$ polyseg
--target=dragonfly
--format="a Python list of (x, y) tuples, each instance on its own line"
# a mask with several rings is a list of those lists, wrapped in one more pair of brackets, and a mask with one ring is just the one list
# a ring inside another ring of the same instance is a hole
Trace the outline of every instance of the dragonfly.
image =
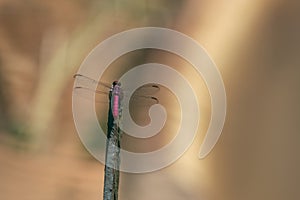
[[(97, 81), (87, 76), (80, 74), (75, 74), (74, 77), (77, 81), (77, 85), (74, 89), (74, 93), (79, 96), (89, 100), (93, 100), (97, 103), (103, 104), (108, 103), (110, 94), (115, 90), (121, 90), (118, 95), (121, 99), (125, 98), (130, 98), (131, 102), (136, 106), (147, 106), (160, 103), (157, 97), (153, 96), (155, 94), (160, 90), (159, 86), (155, 84), (148, 84), (141, 87), (136, 91), (129, 97), (127, 91), (123, 91), (121, 87), (121, 82), (115, 81), (111, 84), (105, 83), (101, 81)], [(123, 107), (122, 103), (120, 106)]]
[[(119, 81), (115, 81), (110, 85), (101, 81), (97, 81), (87, 76), (80, 74), (75, 74), (74, 77), (77, 81), (77, 85), (74, 89), (75, 94), (90, 100), (93, 100), (93, 96), (96, 103), (107, 103), (109, 109), (108, 113), (107, 126), (107, 141), (106, 145), (105, 168), (104, 186), (103, 195), (104, 200), (118, 199), (119, 177), (120, 155), (120, 144), (122, 132), (119, 125), (122, 115), (122, 111), (123, 107), (122, 102), (123, 98), (126, 97), (126, 91), (124, 92)], [(137, 106), (158, 104), (159, 102), (158, 98), (153, 95), (159, 91), (160, 87), (155, 84), (148, 84), (136, 90), (130, 98), (133, 102), (133, 105)]]

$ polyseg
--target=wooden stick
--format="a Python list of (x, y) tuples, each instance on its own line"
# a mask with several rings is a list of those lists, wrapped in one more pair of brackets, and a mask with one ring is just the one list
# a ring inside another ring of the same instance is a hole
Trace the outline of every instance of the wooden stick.
[(105, 168), (104, 189), (103, 194), (103, 200), (118, 200), (119, 178), (120, 155), (120, 147), (121, 131), (119, 127), (118, 120), (114, 120), (114, 117), (113, 117), (111, 104), (112, 92), (110, 92), (109, 97), (109, 105), (108, 120), (107, 124), (108, 128), (107, 135), (106, 153)]

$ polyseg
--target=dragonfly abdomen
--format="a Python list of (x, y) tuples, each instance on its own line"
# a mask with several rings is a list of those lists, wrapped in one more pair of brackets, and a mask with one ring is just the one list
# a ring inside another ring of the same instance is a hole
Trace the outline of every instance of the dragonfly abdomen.
[(119, 96), (118, 95), (114, 95), (113, 104), (113, 114), (114, 118), (117, 118), (119, 114)]
[(112, 111), (114, 119), (117, 119), (119, 117), (120, 109), (121, 101), (120, 103), (121, 97), (121, 89), (120, 84), (116, 84), (113, 89), (112, 94), (113, 94), (112, 103)]

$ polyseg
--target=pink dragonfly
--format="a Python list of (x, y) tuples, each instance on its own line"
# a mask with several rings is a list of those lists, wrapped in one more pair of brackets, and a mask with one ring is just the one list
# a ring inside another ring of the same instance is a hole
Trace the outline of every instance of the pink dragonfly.
[(112, 112), (114, 119), (118, 118), (121, 114), (122, 106), (122, 100), (125, 96), (125, 98), (130, 98), (132, 105), (137, 106), (148, 106), (159, 103), (158, 97), (152, 96), (160, 90), (159, 86), (155, 84), (148, 84), (141, 87), (134, 92), (132, 96), (128, 97), (125, 90), (124, 92), (121, 87), (121, 83), (115, 80), (111, 85), (103, 82), (97, 81), (91, 78), (81, 74), (75, 74), (74, 77), (77, 81), (78, 85), (74, 89), (75, 94), (87, 99), (92, 100), (94, 96), (95, 103), (111, 103)]

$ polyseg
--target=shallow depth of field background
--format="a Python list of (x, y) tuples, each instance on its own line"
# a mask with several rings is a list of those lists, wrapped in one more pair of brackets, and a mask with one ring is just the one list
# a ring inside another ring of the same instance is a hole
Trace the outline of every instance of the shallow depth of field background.
[[(300, 1), (266, 0), (240, 1), (154, 0), (89, 0), (44, 1), (36, 0), (0, 0), (0, 200), (20, 200), (101, 199), (103, 186), (103, 165), (90, 156), (82, 145), (76, 132), (72, 117), (71, 101), (73, 76), (88, 53), (100, 42), (114, 34), (131, 28), (147, 26), (156, 26), (174, 29), (186, 34), (198, 41), (209, 53), (222, 74), (227, 94), (227, 116), (223, 132), (213, 151), (203, 160), (198, 160), (197, 155), (210, 119), (209, 96), (203, 84), (200, 80), (198, 90), (201, 101), (201, 122), (199, 128), (199, 134), (191, 147), (181, 159), (165, 169), (152, 173), (138, 175), (121, 173), (120, 200), (152, 200), (156, 199), (173, 200), (254, 200), (298, 200), (300, 196), (299, 186), (300, 182), (300, 103), (300, 21)], [(195, 77), (188, 64), (164, 53), (146, 51), (132, 55), (116, 64), (131, 66), (150, 61), (160, 61), (173, 67), (180, 71), (193, 81)], [(107, 80), (121, 74), (112, 67), (107, 74)], [(177, 124), (170, 122), (164, 131), (171, 132), (176, 128)], [(129, 149), (135, 149), (135, 142), (129, 142)]]

